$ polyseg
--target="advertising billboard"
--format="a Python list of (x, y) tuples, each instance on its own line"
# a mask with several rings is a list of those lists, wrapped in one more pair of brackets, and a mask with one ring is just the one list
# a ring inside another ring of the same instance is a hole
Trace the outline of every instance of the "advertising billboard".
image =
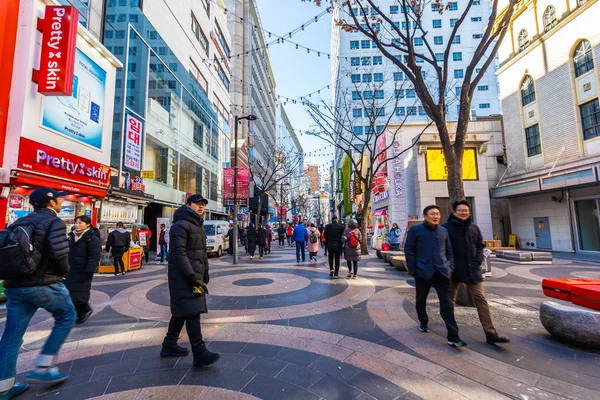
[[(427, 180), (438, 180), (440, 181), (447, 180), (448, 170), (444, 155), (442, 149), (428, 149), (426, 154), (427, 174)], [(476, 154), (476, 148), (464, 148), (462, 167), (463, 173), (463, 180), (478, 180)]]
[(139, 171), (141, 170), (142, 154), (142, 122), (131, 115), (127, 115), (125, 125), (125, 139), (124, 162), (124, 166), (125, 166), (132, 170)]

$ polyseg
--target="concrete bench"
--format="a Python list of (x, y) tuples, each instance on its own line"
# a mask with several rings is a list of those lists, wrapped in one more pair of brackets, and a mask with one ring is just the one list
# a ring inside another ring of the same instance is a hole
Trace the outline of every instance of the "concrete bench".
[(406, 261), (406, 259), (404, 255), (399, 255), (401, 256), (394, 256), (390, 257), (390, 264), (394, 267), (399, 271), (402, 272), (406, 272), (408, 271)]
[(495, 255), (497, 260), (520, 264), (552, 264), (552, 253), (548, 252), (535, 251), (521, 250), (520, 251), (514, 250), (497, 250)]
[(384, 257), (384, 261), (391, 264), (391, 260), (390, 262), (391, 257), (404, 255), (404, 252), (400, 251), (389, 251), (385, 253)]
[(576, 306), (568, 305), (550, 301), (544, 301), (540, 308), (540, 320), (545, 329), (554, 337), (565, 342), (585, 348), (600, 349), (600, 312)]

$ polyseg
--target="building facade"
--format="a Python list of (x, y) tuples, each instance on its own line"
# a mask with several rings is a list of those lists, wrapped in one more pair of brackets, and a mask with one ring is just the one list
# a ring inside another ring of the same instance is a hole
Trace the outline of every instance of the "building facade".
[(320, 190), (320, 179), (318, 167), (317, 165), (306, 165), (304, 168), (304, 173), (310, 183), (309, 188), (311, 195)]
[(600, 41), (600, 28), (595, 24), (600, 11), (600, 4), (595, 0), (572, 0), (557, 2), (543, 0), (535, 2), (519, 2), (510, 31), (501, 45), (499, 53), (500, 67), (498, 74), (501, 90), (501, 99), (505, 117), (506, 154), (509, 168), (500, 185), (491, 191), (493, 198), (509, 199), (511, 231), (518, 236), (521, 246), (525, 248), (597, 254), (600, 250), (600, 189), (598, 165), (600, 161), (600, 107), (599, 103)]
[[(290, 159), (292, 164), (289, 167), (290, 172), (289, 177), (282, 182), (284, 186), (279, 187), (287, 201), (283, 201), (285, 208), (286, 206), (284, 220), (291, 221), (294, 211), (291, 206), (300, 187), (301, 179), (303, 175), (304, 159), (304, 152), (293, 127), (282, 104), (279, 104), (277, 111), (276, 125), (277, 129), (277, 150), (291, 156)], [(279, 210), (278, 215), (282, 212)]]

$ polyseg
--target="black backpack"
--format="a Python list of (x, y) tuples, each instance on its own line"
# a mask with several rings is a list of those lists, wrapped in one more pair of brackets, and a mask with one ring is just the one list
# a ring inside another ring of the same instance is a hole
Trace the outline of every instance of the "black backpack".
[(33, 224), (19, 225), (21, 226), (8, 227), (0, 232), (0, 260), (3, 260), (0, 264), (0, 279), (5, 280), (14, 280), (24, 278), (33, 274), (37, 268), (37, 263), (33, 257), (34, 249), (32, 240), (35, 228)]

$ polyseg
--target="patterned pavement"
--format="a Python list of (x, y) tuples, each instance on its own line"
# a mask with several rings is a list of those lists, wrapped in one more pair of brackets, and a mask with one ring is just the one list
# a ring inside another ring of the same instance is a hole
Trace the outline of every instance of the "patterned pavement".
[[(74, 328), (59, 357), (60, 367), (72, 375), (68, 382), (56, 387), (34, 386), (20, 398), (25, 399), (258, 399), (494, 399), (508, 398), (531, 399), (600, 399), (600, 353), (567, 346), (552, 339), (539, 323), (538, 308), (544, 299), (540, 284), (543, 277), (575, 276), (600, 278), (600, 264), (560, 259), (550, 265), (524, 266), (494, 262), (494, 278), (486, 280), (485, 286), (498, 331), (511, 337), (512, 343), (501, 347), (487, 345), (474, 308), (456, 307), (456, 313), (462, 337), (470, 346), (462, 349), (449, 348), (445, 342), (445, 329), (436, 309), (438, 303), (434, 292), (429, 298), (430, 334), (418, 332), (414, 304), (414, 282), (407, 274), (398, 272), (373, 256), (364, 257), (360, 264), (358, 280), (330, 279), (322, 252), (317, 263), (296, 263), (293, 249), (274, 246), (272, 255), (252, 260), (242, 254), (240, 265), (232, 266), (231, 257), (211, 258), (209, 313), (202, 316), (203, 333), (210, 349), (222, 353), (222, 358), (212, 367), (193, 369), (191, 356), (165, 359), (158, 356), (170, 315), (165, 265), (152, 264), (125, 276), (96, 275), (91, 296), (95, 313), (86, 324)], [(50, 314), (39, 310), (28, 329), (18, 363), (20, 377), (29, 370), (52, 325)], [(0, 330), (4, 325), (4, 312), (0, 307)], [(180, 340), (187, 347), (187, 335)]]

